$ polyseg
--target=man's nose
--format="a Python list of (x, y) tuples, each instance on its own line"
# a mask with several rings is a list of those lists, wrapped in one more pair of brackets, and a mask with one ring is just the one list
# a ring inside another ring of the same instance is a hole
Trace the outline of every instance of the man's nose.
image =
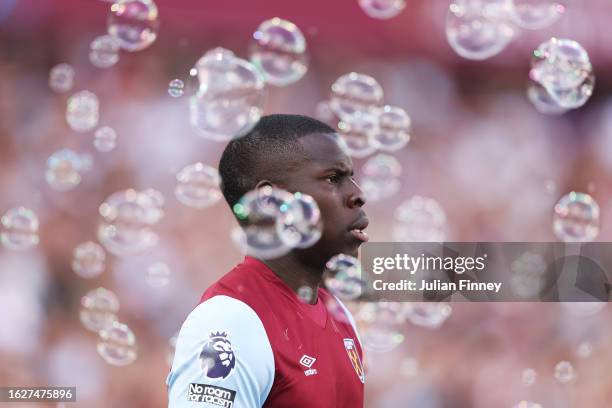
[(347, 203), (349, 208), (362, 207), (367, 202), (365, 195), (363, 191), (356, 181), (351, 179), (351, 190), (349, 194)]

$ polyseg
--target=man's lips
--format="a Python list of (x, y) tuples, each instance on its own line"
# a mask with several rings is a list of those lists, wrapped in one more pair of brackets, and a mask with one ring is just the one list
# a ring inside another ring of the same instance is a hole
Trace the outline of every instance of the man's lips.
[(368, 234), (363, 231), (368, 226), (369, 222), (368, 218), (364, 216), (360, 218), (350, 226), (348, 229), (351, 235), (357, 240), (363, 242), (368, 242), (369, 238)]

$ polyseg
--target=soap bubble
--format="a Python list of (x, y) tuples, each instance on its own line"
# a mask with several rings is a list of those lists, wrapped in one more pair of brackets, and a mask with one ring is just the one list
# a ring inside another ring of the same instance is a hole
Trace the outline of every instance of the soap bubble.
[(109, 35), (103, 35), (98, 37), (97, 37), (92, 41), (90, 45), (89, 60), (95, 67), (104, 69), (114, 66), (119, 60), (119, 56), (120, 44), (115, 38)]
[(314, 292), (312, 288), (308, 286), (302, 286), (297, 290), (297, 295), (300, 300), (305, 303), (310, 303), (314, 298)]
[(74, 130), (78, 132), (86, 132), (96, 127), (99, 119), (99, 102), (97, 96), (91, 92), (87, 91), (81, 91), (71, 96), (68, 100), (66, 114), (66, 119), (69, 126)]
[(221, 48), (216, 48), (206, 53), (197, 63), (196, 67), (200, 83), (198, 93), (190, 98), (190, 123), (200, 136), (208, 139), (224, 142), (236, 137), (240, 137), (250, 131), (260, 118), (263, 112), (264, 92), (264, 80), (262, 74), (249, 62), (235, 56), (231, 51)]
[(405, 7), (405, 0), (359, 0), (359, 4), (363, 11), (369, 16), (373, 18), (382, 19), (389, 19), (399, 14)]
[(555, 365), (554, 375), (557, 380), (562, 383), (567, 383), (575, 379), (575, 374), (573, 366), (570, 362), (566, 361), (561, 361)]
[(212, 205), (218, 201), (222, 196), (220, 188), (221, 180), (217, 169), (200, 162), (186, 166), (176, 175), (177, 183), (175, 190), (175, 197), (183, 204), (195, 208), (204, 208)]
[(150, 265), (147, 269), (146, 280), (149, 285), (154, 288), (160, 288), (165, 286), (168, 284), (171, 271), (167, 264), (161, 262), (157, 262)]
[(183, 81), (179, 79), (174, 79), (169, 82), (168, 89), (168, 94), (172, 97), (177, 98), (181, 97), (184, 93), (184, 90), (185, 86)]
[(530, 81), (527, 90), (527, 96), (529, 100), (534, 106), (539, 113), (556, 115), (565, 113), (568, 109), (561, 106), (542, 85), (533, 81)]
[(377, 151), (372, 141), (373, 137), (378, 131), (378, 124), (375, 116), (371, 114), (364, 114), (354, 118), (351, 122), (346, 122), (342, 121), (338, 125), (343, 142), (342, 146), (346, 149), (345, 153), (356, 158), (363, 158)]
[(82, 308), (79, 316), (81, 321), (85, 328), (96, 333), (101, 330), (110, 326), (117, 320), (117, 313), (119, 310), (119, 301), (117, 297), (113, 292), (102, 287), (89, 291), (81, 300), (81, 304)]
[(118, 256), (130, 255), (140, 253), (156, 245), (159, 238), (152, 227), (163, 217), (163, 202), (159, 202), (159, 195), (150, 190), (143, 192), (130, 189), (117, 192), (108, 197), (105, 202), (100, 205), (99, 212), (102, 217), (98, 230), (98, 239), (108, 251)]
[(121, 48), (130, 52), (142, 50), (151, 45), (156, 39), (159, 26), (159, 19), (158, 10), (153, 0), (117, 0), (111, 5), (110, 12), (107, 23), (108, 33), (117, 40)]
[(407, 144), (410, 140), (409, 130), (411, 123), (410, 118), (404, 109), (387, 105), (377, 112), (378, 119), (378, 129), (373, 135), (371, 142), (373, 146), (380, 150), (390, 152), (399, 150)]
[(400, 242), (443, 242), (445, 239), (445, 234), (446, 216), (444, 211), (437, 201), (432, 199), (420, 196), (415, 196), (401, 203), (395, 211), (395, 217), (398, 222), (394, 228), (394, 240)]
[(95, 133), (94, 140), (94, 146), (98, 151), (103, 152), (108, 152), (112, 150), (116, 147), (116, 142), (117, 136), (116, 132), (113, 128), (106, 126), (97, 129)]
[(303, 77), (307, 70), (308, 58), (306, 52), (306, 41), (301, 31), (296, 25), (289, 21), (278, 18), (273, 18), (263, 22), (253, 35), (253, 42), (250, 52), (250, 60), (263, 74), (266, 82), (276, 86), (284, 86), (294, 83)]
[(321, 214), (318, 205), (312, 197), (306, 194), (296, 192), (293, 199), (281, 212), (277, 220), (277, 233), (282, 242), (287, 246), (294, 248), (307, 248), (315, 244), (320, 238), (322, 234), (322, 225)]
[(540, 44), (534, 52), (531, 64), (530, 78), (544, 86), (548, 90), (569, 90), (577, 88), (587, 80), (592, 71), (592, 66), (588, 55), (585, 49), (577, 42), (573, 40), (554, 38)]
[(449, 44), (459, 55), (465, 58), (475, 60), (483, 60), (491, 57), (501, 52), (511, 41), (517, 32), (514, 27), (508, 20), (510, 9), (509, 0), (455, 0), (450, 4), (446, 22), (446, 33)]
[(95, 277), (101, 274), (105, 268), (105, 261), (106, 257), (103, 249), (99, 244), (89, 241), (78, 245), (73, 252), (72, 268), (77, 275), (87, 279)]
[(439, 328), (450, 316), (452, 312), (452, 307), (446, 303), (423, 302), (419, 303), (414, 303), (406, 303), (404, 309), (405, 317), (413, 324), (422, 327), (433, 329)]
[(268, 186), (247, 192), (233, 207), (233, 212), (244, 227), (247, 243), (248, 253), (266, 259), (275, 258), (284, 255), (292, 249), (282, 241), (278, 233), (277, 221), (281, 216), (291, 205), (294, 200), (294, 195), (286, 191)]
[(414, 358), (407, 357), (403, 360), (400, 366), (400, 372), (403, 376), (408, 377), (417, 377), (419, 370), (419, 361)]
[(536, 30), (544, 28), (551, 25), (558, 20), (565, 10), (565, 8), (561, 2), (550, 0), (511, 0), (512, 3), (511, 16), (515, 23), (522, 28)]
[(63, 192), (68, 191), (74, 188), (80, 183), (81, 179), (80, 172), (89, 169), (90, 165), (89, 161), (90, 159), (85, 156), (80, 155), (69, 149), (62, 149), (52, 154), (47, 161), (47, 169), (45, 173), (45, 179), (48, 185), (55, 190)]
[(560, 302), (561, 306), (571, 315), (577, 317), (583, 317), (592, 316), (598, 313), (607, 306), (607, 302), (600, 302), (592, 301), (590, 302)]
[(60, 63), (52, 68), (49, 73), (49, 85), (52, 90), (58, 93), (64, 93), (70, 91), (73, 87), (75, 72), (74, 68), (70, 65), (66, 63)]
[(352, 300), (357, 298), (361, 295), (364, 285), (361, 276), (361, 264), (357, 258), (344, 254), (340, 254), (333, 257), (326, 263), (326, 267), (323, 276), (323, 281), (328, 290), (334, 295), (343, 300)]
[(513, 292), (519, 297), (525, 299), (530, 299), (537, 298), (541, 291), (544, 287), (545, 281), (546, 264), (543, 257), (540, 254), (525, 252), (511, 264), (511, 270), (512, 274), (510, 278), (510, 285)]
[(579, 357), (583, 358), (587, 358), (591, 356), (593, 351), (593, 347), (591, 343), (589, 342), (582, 342), (579, 346), (577, 350), (577, 353)]
[(526, 368), (521, 374), (521, 377), (522, 383), (529, 386), (534, 384), (536, 380), (536, 371), (530, 368)]
[(402, 170), (401, 164), (395, 157), (384, 154), (378, 154), (368, 159), (364, 164), (362, 168), (363, 177), (360, 184), (368, 200), (376, 201), (390, 197), (398, 192), (401, 184), (399, 180)]
[(402, 333), (402, 325), (404, 322), (404, 316), (402, 312), (402, 304), (395, 302), (376, 302), (374, 303), (363, 303), (357, 313), (357, 319), (365, 326), (361, 331), (361, 340), (364, 348), (368, 350), (381, 353), (390, 351), (394, 349), (404, 341), (405, 337)]
[(567, 242), (589, 242), (596, 238), (599, 232), (599, 216), (600, 212), (598, 203), (589, 195), (585, 193), (571, 192), (561, 198), (554, 208), (554, 212), (553, 229), (556, 236), (559, 240)]
[(132, 363), (137, 359), (136, 339), (131, 329), (126, 325), (115, 320), (109, 327), (100, 330), (99, 335), (99, 340), (97, 346), (97, 350), (100, 356), (109, 364), (116, 366), (124, 366)]
[(521, 401), (517, 404), (512, 407), (513, 408), (544, 408), (540, 404), (528, 401), (522, 400), (524, 401)]
[(384, 96), (382, 87), (373, 77), (363, 74), (352, 72), (339, 77), (332, 85), (331, 90), (330, 107), (343, 121), (350, 124), (356, 119), (364, 114), (370, 114), (371, 109), (381, 104)]
[(240, 226), (235, 226), (230, 233), (230, 237), (235, 246), (239, 249), (241, 253), (246, 254), (247, 248), (246, 235), (243, 230)]
[(315, 108), (314, 117), (320, 121), (325, 123), (335, 128), (339, 122), (338, 118), (331, 108), (329, 101), (322, 101), (317, 104)]
[(38, 234), (39, 224), (38, 217), (31, 209), (23, 207), (10, 208), (1, 218), (0, 221), (4, 229), (0, 234), (0, 240), (5, 248), (12, 250), (26, 250), (36, 246), (39, 242), (39, 238)]

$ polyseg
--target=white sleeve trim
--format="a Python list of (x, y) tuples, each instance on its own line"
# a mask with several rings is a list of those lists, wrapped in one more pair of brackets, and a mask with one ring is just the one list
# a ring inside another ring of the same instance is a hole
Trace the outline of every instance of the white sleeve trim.
[[(275, 368), (273, 351), (264, 326), (256, 312), (246, 303), (228, 296), (218, 295), (203, 302), (190, 313), (182, 326), (178, 336), (172, 368), (167, 380), (170, 408), (205, 407), (219, 407), (202, 401), (188, 401), (189, 388), (192, 383), (209, 385), (235, 391), (234, 408), (259, 408), (263, 405), (269, 394), (274, 380)], [(200, 356), (205, 348), (213, 353), (215, 359), (212, 367), (205, 371)], [(229, 347), (231, 356), (228, 365), (227, 354), (217, 348)], [(219, 343), (219, 336), (213, 335), (220, 332), (226, 334)], [(219, 359), (220, 352), (226, 359), (222, 364)], [(215, 344), (215, 349), (211, 349), (211, 344)]]

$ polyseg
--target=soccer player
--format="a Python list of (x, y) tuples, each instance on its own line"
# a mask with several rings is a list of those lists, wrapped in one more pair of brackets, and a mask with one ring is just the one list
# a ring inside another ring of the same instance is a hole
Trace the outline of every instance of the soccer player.
[[(298, 191), (312, 196), (318, 204), (323, 221), (321, 240), (308, 249), (296, 249), (276, 259), (260, 259), (250, 256), (205, 291), (198, 306), (190, 313), (180, 329), (172, 368), (167, 380), (170, 407), (230, 407), (239, 408), (272, 407), (322, 407), (363, 407), (365, 377), (362, 363), (363, 357), (353, 318), (343, 304), (322, 286), (321, 279), (327, 260), (340, 253), (356, 256), (359, 246), (369, 239), (364, 231), (369, 222), (362, 207), (366, 203), (363, 193), (353, 178), (352, 163), (334, 129), (312, 118), (296, 115), (271, 115), (263, 117), (249, 134), (229, 142), (222, 155), (219, 168), (224, 196), (231, 209), (248, 191), (265, 186), (274, 186), (293, 193)], [(298, 288), (311, 287), (313, 295), (310, 302), (304, 302), (297, 295)]]

